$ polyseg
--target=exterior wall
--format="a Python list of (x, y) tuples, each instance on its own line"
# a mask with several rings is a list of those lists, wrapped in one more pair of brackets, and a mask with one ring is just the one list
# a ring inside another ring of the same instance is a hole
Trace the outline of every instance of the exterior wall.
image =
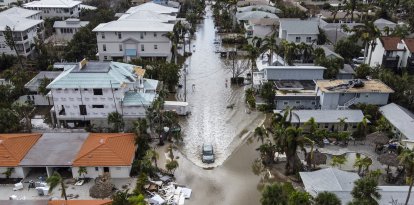
[(53, 100), (47, 97), (48, 96), (41, 95), (37, 95), (37, 94), (35, 95), (24, 95), (19, 97), (18, 101), (21, 102), (25, 102), (30, 101), (35, 105), (41, 105), (39, 106), (46, 105), (53, 105)]
[[(131, 166), (120, 166), (118, 167), (109, 167), (110, 174), (111, 178), (129, 178), (130, 176)], [(104, 171), (104, 167), (86, 167), (87, 172), (84, 176), (88, 178), (95, 178), (99, 176), (99, 175), (103, 175)], [(78, 173), (79, 167), (72, 167), (72, 174), (74, 178), (84, 177), (82, 176), (84, 175), (81, 176), (80, 177)], [(99, 170), (97, 172), (96, 168)]]
[(42, 17), (45, 18), (51, 18), (56, 17), (64, 19), (67, 18), (79, 18), (80, 8), (80, 4), (77, 5), (71, 8), (48, 8), (32, 7), (24, 6), (24, 8), (34, 10), (38, 10), (42, 11)]
[(321, 93), (320, 95), (320, 99), (321, 109), (336, 109), (339, 107), (337, 106), (342, 106), (347, 102), (352, 99), (352, 98), (357, 97), (355, 100), (355, 104), (360, 103), (370, 104), (377, 105), (383, 105), (387, 104), (389, 95), (388, 93), (359, 93), (359, 95), (355, 93)]
[[(25, 178), (25, 177), (27, 173), (25, 173), (22, 167), (14, 167), (14, 171), (11, 176), (10, 178)], [(6, 172), (8, 167), (0, 167), (0, 174), (0, 178), (6, 178), (4, 174), (1, 174), (1, 173)]]
[(19, 1), (15, 0), (0, 0), (0, 6), (10, 6), (11, 3), (16, 3)]
[[(43, 38), (42, 32), (44, 31), (40, 30), (39, 29), (39, 33), (36, 31), (38, 31), (37, 27), (41, 28), (42, 30), (43, 24), (43, 23), (28, 29), (22, 32), (13, 32), (13, 35), (15, 38), (16, 47), (19, 52), (19, 54), (26, 57), (30, 55), (33, 51), (32, 47), (31, 49), (31, 44), (35, 44), (34, 39), (37, 38)], [(1, 28), (0, 33), (0, 54), (4, 53), (7, 54), (12, 55), (16, 55), (15, 51), (8, 47), (6, 43), (5, 38), (2, 32), (4, 28)], [(38, 34), (41, 34), (40, 37)]]
[(73, 36), (81, 29), (79, 28), (65, 28), (67, 29), (72, 29), (72, 33), (64, 33), (63, 34), (62, 29), (65, 29), (63, 28), (55, 28), (55, 34), (56, 40), (61, 41), (68, 41), (72, 40)]
[(315, 109), (317, 108), (319, 104), (318, 100), (276, 100), (276, 109), (279, 110), (283, 110), (287, 108), (288, 107), (292, 108), (311, 109)]
[(289, 68), (285, 69), (264, 69), (264, 79), (271, 80), (308, 80), (323, 79), (323, 74), (324, 70), (320, 69), (300, 69)]
[(254, 25), (253, 33), (253, 37), (257, 37), (264, 38), (269, 35), (272, 34), (273, 30), (273, 26), (266, 26), (258, 25)]
[[(169, 39), (165, 36), (166, 32), (122, 32), (120, 39), (117, 32), (97, 32), (97, 41), (99, 56), (99, 61), (111, 60), (115, 57), (123, 57), (125, 61), (127, 58), (126, 49), (135, 49), (137, 54), (136, 56), (130, 56), (130, 58), (143, 57), (169, 57), (171, 50), (171, 44)], [(106, 48), (106, 51), (104, 51), (104, 44)], [(142, 46), (144, 47), (144, 51), (142, 51)], [(120, 46), (122, 46), (122, 50), (120, 50)], [(104, 34), (104, 39), (102, 35), (102, 34)], [(157, 49), (154, 49), (156, 45)], [(143, 38), (141, 38), (141, 33), (142, 35)]]
[[(332, 123), (317, 123), (319, 129), (324, 129), (331, 132), (336, 131), (342, 131), (342, 128), (344, 130), (343, 131), (352, 132), (356, 131), (358, 123), (346, 123), (343, 128), (337, 121)], [(307, 126), (304, 125), (305, 122), (301, 122), (300, 126), (305, 130), (303, 131), (307, 131)]]
[[(304, 43), (308, 44), (312, 44), (313, 39), (314, 40), (317, 40), (317, 34), (291, 34), (287, 33), (286, 38), (282, 38), (288, 41), (289, 42), (293, 42), (298, 44), (303, 42)], [(307, 42), (306, 39), (307, 37), (311, 37), (311, 42)], [(296, 42), (296, 37), (300, 37), (300, 41), (298, 42)]]

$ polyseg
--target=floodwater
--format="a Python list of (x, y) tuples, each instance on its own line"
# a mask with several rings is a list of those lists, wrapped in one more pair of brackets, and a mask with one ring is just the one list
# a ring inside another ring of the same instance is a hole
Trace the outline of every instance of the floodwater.
[[(225, 68), (224, 63), (217, 52), (215, 54), (216, 46), (213, 41), (217, 38), (211, 11), (209, 6), (207, 6), (205, 19), (199, 26), (196, 33), (196, 38), (191, 44), (193, 55), (187, 59), (187, 97), (191, 110), (191, 114), (186, 118), (182, 119), (180, 123), (183, 131), (184, 144), (181, 148), (182, 153), (192, 162), (198, 166), (203, 167), (216, 167), (222, 164), (240, 144), (243, 138), (263, 120), (264, 115), (258, 112), (247, 113), (244, 101), (244, 86), (230, 86), (231, 70)], [(216, 159), (214, 164), (206, 165), (201, 162), (201, 148), (203, 144), (212, 144), (214, 148)], [(179, 100), (184, 100), (184, 88), (176, 95)], [(234, 104), (234, 109), (226, 108), (230, 104)], [(182, 77), (182, 85), (185, 77)], [(226, 78), (228, 82), (226, 86)]]

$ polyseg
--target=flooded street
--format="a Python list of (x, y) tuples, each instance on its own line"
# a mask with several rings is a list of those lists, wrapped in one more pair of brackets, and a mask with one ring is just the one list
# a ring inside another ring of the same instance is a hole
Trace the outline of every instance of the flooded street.
[[(244, 87), (226, 85), (226, 78), (230, 83), (231, 69), (226, 69), (220, 55), (215, 53), (215, 48), (214, 41), (216, 37), (212, 13), (208, 5), (205, 19), (199, 26), (196, 33), (196, 39), (191, 43), (194, 51), (192, 56), (187, 59), (187, 99), (191, 108), (191, 114), (187, 118), (183, 118), (180, 123), (183, 131), (184, 144), (181, 149), (184, 155), (192, 162), (198, 166), (203, 167), (215, 167), (221, 165), (240, 144), (243, 138), (260, 123), (261, 123), (265, 116), (259, 112), (246, 113), (246, 106), (244, 102)], [(214, 164), (206, 165), (201, 162), (201, 146), (204, 144), (212, 144), (216, 155), (216, 159)], [(177, 95), (179, 100), (184, 100), (184, 94), (183, 89)], [(226, 107), (234, 103), (234, 109), (226, 108)]]

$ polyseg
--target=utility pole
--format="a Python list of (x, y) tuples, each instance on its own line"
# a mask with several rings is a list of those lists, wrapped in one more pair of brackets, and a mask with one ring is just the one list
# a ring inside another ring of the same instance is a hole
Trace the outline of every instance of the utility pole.
[(186, 78), (188, 65), (186, 64), (184, 64), (184, 102), (186, 102), (187, 92), (187, 87), (186, 83), (187, 85)]

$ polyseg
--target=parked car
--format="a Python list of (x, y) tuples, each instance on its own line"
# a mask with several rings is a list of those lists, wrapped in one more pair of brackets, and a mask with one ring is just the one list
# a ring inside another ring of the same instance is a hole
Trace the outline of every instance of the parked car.
[(203, 144), (202, 151), (202, 162), (205, 163), (214, 163), (215, 159), (214, 154), (214, 150), (212, 145), (210, 144)]
[(352, 61), (354, 64), (363, 64), (365, 60), (364, 61), (364, 57), (360, 57), (356, 58), (353, 58)]

